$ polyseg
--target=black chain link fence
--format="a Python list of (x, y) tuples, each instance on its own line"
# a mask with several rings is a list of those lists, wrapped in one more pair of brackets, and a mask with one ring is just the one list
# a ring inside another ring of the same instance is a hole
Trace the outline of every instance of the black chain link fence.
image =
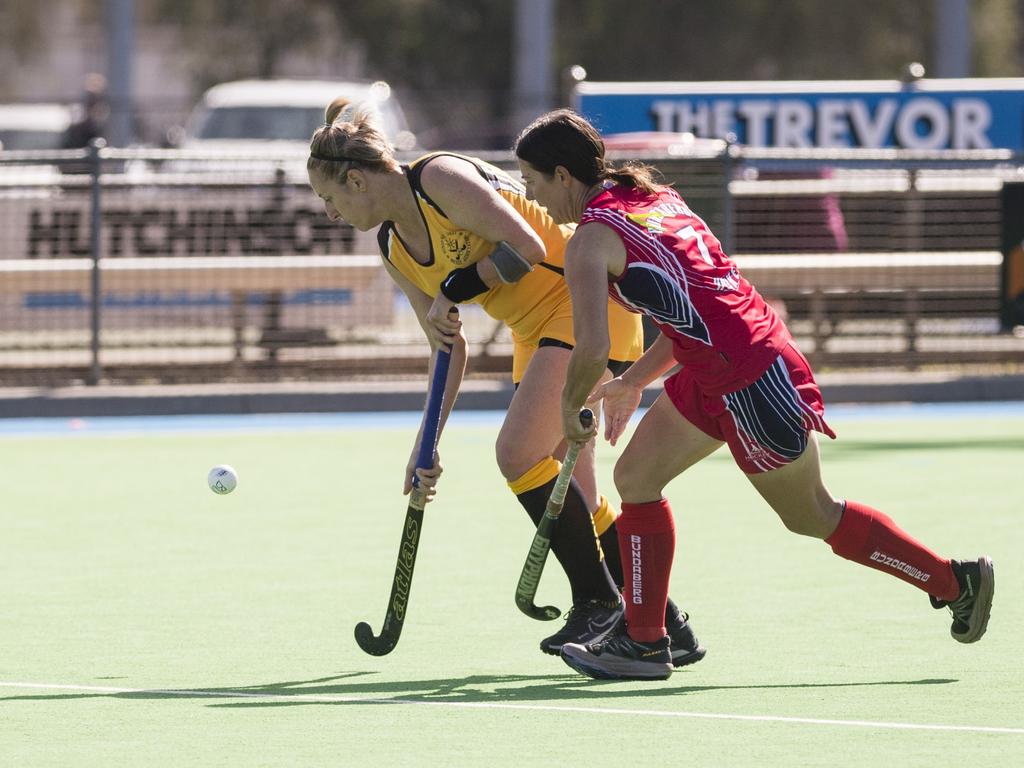
[[(328, 220), (305, 178), (305, 153), (247, 154), (94, 148), (80, 151), (0, 153), (0, 385), (48, 387), (76, 382), (198, 382), (344, 378), (422, 374), (427, 348), (415, 317), (381, 266), (374, 236)], [(800, 343), (820, 367), (912, 367), (934, 364), (1020, 365), (1024, 360), (1024, 341), (1013, 334), (1014, 258), (1005, 245), (1006, 216), (1024, 218), (1024, 211), (1004, 211), (1005, 189), (1024, 180), (1021, 159), (1005, 152), (805, 151), (754, 150), (711, 141), (678, 154), (638, 158), (653, 163), (712, 229), (755, 284), (785, 313)], [(509, 369), (510, 338), (492, 319), (470, 306), (464, 318), (473, 353), (472, 374), (498, 375)], [(478, 156), (512, 170), (516, 163), (507, 151), (481, 151)], [(636, 154), (614, 153), (613, 159), (638, 159)]]

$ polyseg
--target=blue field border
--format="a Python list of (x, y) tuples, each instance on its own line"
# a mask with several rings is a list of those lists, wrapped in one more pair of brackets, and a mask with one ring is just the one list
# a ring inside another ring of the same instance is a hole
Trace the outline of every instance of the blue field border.
[[(412, 430), (418, 428), (422, 414), (418, 411), (388, 411), (383, 412), (303, 413), (151, 416), (115, 416), (72, 418), (17, 418), (0, 420), (0, 438), (61, 435), (72, 436), (105, 435), (148, 435), (194, 433), (309, 431), (358, 430)], [(987, 401), (955, 403), (835, 405), (826, 409), (829, 422), (855, 420), (974, 418), (983, 419), (1024, 418), (1024, 401)], [(506, 412), (495, 410), (455, 410), (451, 415), (449, 424), (453, 426), (482, 426), (498, 428)]]

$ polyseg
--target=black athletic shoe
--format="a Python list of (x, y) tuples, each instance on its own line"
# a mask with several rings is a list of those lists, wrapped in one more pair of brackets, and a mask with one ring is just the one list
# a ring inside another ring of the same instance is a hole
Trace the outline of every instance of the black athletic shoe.
[(688, 614), (681, 612), (677, 610), (674, 616), (666, 617), (666, 627), (670, 641), (670, 649), (673, 666), (677, 668), (695, 663), (703, 659), (706, 653), (706, 649), (700, 645), (688, 621)]
[(622, 621), (624, 614), (624, 607), (621, 600), (617, 602), (596, 600), (591, 600), (572, 607), (565, 615), (566, 623), (561, 630), (541, 641), (540, 648), (546, 654), (559, 655), (565, 643), (587, 644), (595, 642), (601, 639), (618, 624)]
[(565, 663), (580, 673), (596, 679), (629, 679), (633, 680), (666, 679), (671, 675), (673, 668), (668, 635), (653, 643), (643, 643), (632, 639), (628, 634), (624, 623), (619, 623), (613, 631), (600, 641), (584, 645), (566, 642), (562, 648), (561, 657)]
[(931, 606), (938, 609), (948, 607), (953, 617), (950, 633), (960, 643), (973, 643), (983, 636), (987, 628), (994, 592), (994, 568), (990, 557), (983, 556), (974, 561), (963, 561), (951, 560), (951, 565), (960, 587), (959, 596), (951, 602), (940, 600), (930, 595)]

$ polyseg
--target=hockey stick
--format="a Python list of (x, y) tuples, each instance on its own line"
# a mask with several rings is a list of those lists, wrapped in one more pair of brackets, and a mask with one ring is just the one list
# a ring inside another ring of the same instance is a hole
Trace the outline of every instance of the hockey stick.
[[(579, 453), (584, 443), (570, 442), (543, 515), (538, 526), (516, 588), (515, 600), (517, 605), (522, 612), (536, 620), (552, 620), (561, 616), (561, 611), (555, 606), (540, 607), (533, 604), (543, 570)], [(593, 422), (593, 412), (585, 408), (578, 414), (583, 428), (589, 428)]]
[[(354, 631), (356, 642), (363, 651), (371, 655), (382, 656), (391, 652), (397, 644), (403, 627), (409, 596), (426, 501), (426, 492), (420, 489), (418, 479), (414, 476), (412, 490), (408, 507), (386, 615), (380, 636), (375, 636), (371, 626), (366, 622), (357, 623)], [(419, 447), (416, 464), (416, 468), (429, 468), (433, 466), (443, 398), (450, 361), (450, 352), (440, 348), (437, 354), (428, 400), (426, 418)]]

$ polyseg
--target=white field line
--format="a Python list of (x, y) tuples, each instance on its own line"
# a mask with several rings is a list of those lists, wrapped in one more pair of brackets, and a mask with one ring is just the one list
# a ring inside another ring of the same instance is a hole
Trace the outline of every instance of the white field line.
[(77, 691), (105, 694), (148, 694), (168, 696), (222, 698), (243, 698), (320, 703), (349, 703), (415, 705), (469, 709), (493, 709), (544, 712), (565, 712), (598, 715), (621, 715), (651, 717), (781, 723), (864, 728), (1024, 735), (1024, 728), (995, 727), (857, 720), (848, 720), (775, 716), (730, 714), (572, 706), (533, 705), (490, 702), (427, 701), (396, 698), (383, 699), (324, 694), (274, 694), (238, 691), (171, 689), (150, 689), (0, 681), (0, 688)]

